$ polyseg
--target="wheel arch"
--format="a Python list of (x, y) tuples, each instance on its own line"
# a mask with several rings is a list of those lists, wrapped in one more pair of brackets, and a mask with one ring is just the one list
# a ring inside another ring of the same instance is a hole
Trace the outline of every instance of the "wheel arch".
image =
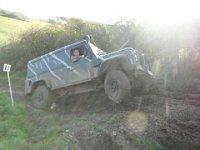
[(41, 85), (45, 85), (46, 87), (50, 89), (51, 88), (51, 84), (50, 81), (44, 80), (39, 80), (35, 82), (34, 82), (31, 89), (31, 95), (37, 87)]
[(130, 69), (131, 71), (132, 66), (130, 60), (128, 59), (127, 58), (125, 55), (119, 55), (114, 57), (113, 57), (109, 59), (108, 59), (101, 64), (100, 69), (100, 79), (104, 80), (105, 77), (107, 73), (111, 71), (112, 70), (119, 70), (123, 71), (127, 76), (127, 73)]

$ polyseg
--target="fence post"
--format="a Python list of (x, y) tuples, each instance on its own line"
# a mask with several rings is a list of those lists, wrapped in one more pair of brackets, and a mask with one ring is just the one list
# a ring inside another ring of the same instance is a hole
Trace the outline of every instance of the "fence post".
[(3, 69), (4, 72), (7, 72), (7, 76), (8, 80), (9, 88), (10, 93), (11, 101), (12, 106), (14, 106), (14, 102), (13, 97), (11, 85), (9, 71), (10, 73), (11, 65), (7, 64), (4, 64)]

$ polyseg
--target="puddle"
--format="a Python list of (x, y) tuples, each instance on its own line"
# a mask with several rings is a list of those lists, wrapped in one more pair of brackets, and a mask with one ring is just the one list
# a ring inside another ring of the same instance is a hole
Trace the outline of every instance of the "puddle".
[(144, 112), (134, 111), (133, 112), (129, 112), (127, 118), (128, 127), (136, 132), (142, 132), (146, 129), (147, 125), (147, 120), (146, 116)]

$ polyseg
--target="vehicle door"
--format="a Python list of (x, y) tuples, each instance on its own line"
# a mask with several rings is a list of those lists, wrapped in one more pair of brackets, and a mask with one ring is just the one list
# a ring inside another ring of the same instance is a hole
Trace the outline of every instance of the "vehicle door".
[(71, 56), (72, 58), (74, 48), (75, 49), (78, 49), (80, 52), (80, 57), (77, 61), (73, 62), (71, 59), (70, 79), (70, 82), (73, 84), (83, 83), (84, 82), (89, 81), (93, 79), (97, 76), (97, 70), (92, 64), (92, 60), (95, 59), (95, 55), (92, 52), (87, 44), (82, 44), (82, 45), (75, 47), (72, 49), (71, 50)]

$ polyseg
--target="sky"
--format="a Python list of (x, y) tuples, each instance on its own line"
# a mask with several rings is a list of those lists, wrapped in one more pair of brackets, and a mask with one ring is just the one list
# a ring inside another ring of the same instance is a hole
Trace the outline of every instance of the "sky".
[(51, 18), (53, 19), (58, 16), (67, 17), (72, 17), (81, 18), (87, 20), (100, 22), (105, 23), (111, 23), (115, 21), (119, 18), (123, 18), (132, 19), (134, 18), (140, 21), (148, 20), (156, 23), (165, 24), (173, 24), (188, 21), (198, 17), (200, 18), (200, 10), (199, 8), (200, 4), (200, 0), (0, 0), (0, 8), (5, 9), (11, 11), (19, 12), (26, 15), (27, 17), (39, 19), (46, 19)]

